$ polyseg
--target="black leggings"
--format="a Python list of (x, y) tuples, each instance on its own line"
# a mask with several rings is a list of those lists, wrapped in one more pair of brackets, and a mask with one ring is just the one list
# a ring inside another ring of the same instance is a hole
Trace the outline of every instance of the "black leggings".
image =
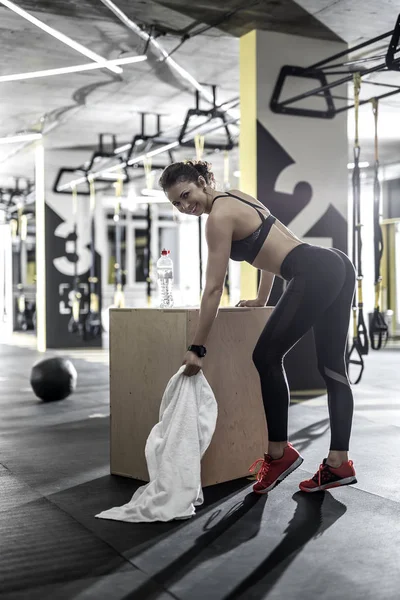
[(318, 360), (318, 368), (327, 385), (331, 435), (331, 450), (348, 451), (353, 412), (353, 397), (346, 372), (345, 355), (352, 301), (355, 287), (355, 270), (349, 258), (338, 250), (302, 244), (292, 250), (282, 263), (281, 274), (289, 283), (271, 315), (254, 349), (253, 360), (260, 376), (262, 393), (270, 442), (287, 441), (289, 391), (283, 364), (284, 357), (309, 329), (313, 326)]

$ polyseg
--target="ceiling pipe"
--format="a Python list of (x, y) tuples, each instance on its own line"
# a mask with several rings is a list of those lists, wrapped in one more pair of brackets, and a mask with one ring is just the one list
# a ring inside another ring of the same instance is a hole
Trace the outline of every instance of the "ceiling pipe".
[[(110, 0), (100, 0), (107, 7), (130, 29), (150, 45), (162, 56), (166, 63), (197, 90), (206, 100), (212, 104), (214, 103), (213, 95), (203, 86), (186, 70), (182, 67), (173, 59), (169, 56), (167, 51), (150, 35), (144, 31), (135, 23), (120, 9)], [(229, 110), (224, 111), (231, 117), (237, 117)]]

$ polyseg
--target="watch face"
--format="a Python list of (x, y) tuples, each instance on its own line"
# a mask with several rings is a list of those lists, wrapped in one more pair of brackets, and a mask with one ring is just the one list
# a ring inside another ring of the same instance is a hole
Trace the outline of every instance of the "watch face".
[(203, 346), (189, 346), (189, 350), (190, 348), (194, 348), (191, 351), (195, 352), (200, 358), (204, 357), (206, 354), (206, 348)]

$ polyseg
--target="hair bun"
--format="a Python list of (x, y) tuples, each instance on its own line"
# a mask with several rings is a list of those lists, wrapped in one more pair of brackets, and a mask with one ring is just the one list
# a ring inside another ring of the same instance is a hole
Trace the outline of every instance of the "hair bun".
[(199, 177), (202, 176), (208, 185), (215, 188), (215, 178), (213, 173), (211, 170), (212, 164), (205, 161), (197, 160), (186, 160), (182, 162), (173, 163), (165, 168), (159, 180), (159, 184), (163, 189), (165, 191), (171, 186), (180, 181), (190, 181), (197, 182)]
[(212, 171), (212, 164), (206, 161), (198, 160), (188, 160), (184, 162), (190, 165), (198, 171), (199, 175), (203, 176), (207, 183), (210, 185), (215, 182), (214, 175)]

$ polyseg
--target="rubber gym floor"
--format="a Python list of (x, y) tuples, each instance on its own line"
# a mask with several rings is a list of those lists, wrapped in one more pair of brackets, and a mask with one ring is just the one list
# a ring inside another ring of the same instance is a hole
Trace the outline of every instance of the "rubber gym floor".
[(306, 458), (302, 466), (267, 497), (254, 497), (249, 479), (205, 489), (205, 504), (190, 521), (152, 524), (131, 524), (95, 519), (95, 514), (110, 507), (128, 502), (139, 482), (109, 475), (109, 412), (107, 351), (76, 351), (68, 353), (79, 372), (77, 392), (62, 402), (44, 405), (35, 398), (29, 386), (30, 368), (40, 355), (31, 346), (0, 345), (0, 428), (0, 597), (9, 600), (45, 599), (114, 600), (177, 599), (181, 600), (262, 599), (295, 600), (321, 598), (328, 600), (400, 599), (400, 492), (399, 461), (400, 448), (399, 347), (369, 354), (362, 383), (354, 387), (355, 411), (351, 452), (357, 471), (358, 485), (308, 496), (298, 491), (298, 482), (315, 472), (329, 445), (326, 397), (322, 397), (290, 406), (291, 440)]

